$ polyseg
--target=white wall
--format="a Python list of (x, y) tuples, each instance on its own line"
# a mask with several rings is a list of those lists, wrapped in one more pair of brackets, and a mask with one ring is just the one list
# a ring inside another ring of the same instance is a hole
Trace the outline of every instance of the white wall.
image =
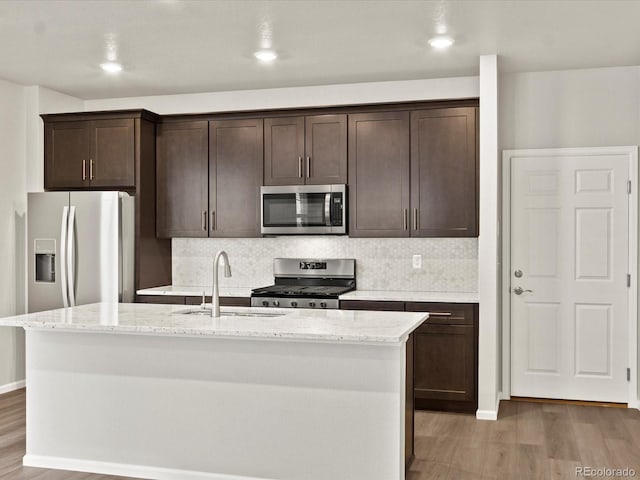
[(501, 123), (500, 142), (503, 149), (637, 145), (640, 140), (640, 67), (626, 67), (511, 74), (502, 74), (500, 80), (500, 113)]
[[(0, 80), (0, 176), (0, 266), (0, 317), (24, 313), (26, 309), (26, 217), (27, 191), (42, 191), (44, 166), (43, 159), (43, 124), (38, 114), (56, 111), (83, 111), (83, 101), (40, 87), (27, 87)], [(0, 328), (0, 392), (24, 379), (24, 334), (22, 329)]]
[(159, 114), (194, 113), (286, 108), (408, 101), (465, 98), (478, 98), (478, 77), (457, 77), (451, 78), (385, 82), (360, 83), (352, 84), (219, 92), (194, 94), (88, 100), (84, 102), (86, 111), (138, 108), (145, 108)]
[[(25, 124), (26, 112), (25, 92), (23, 86), (0, 80), (0, 164), (0, 266), (0, 317), (22, 313), (24, 304), (19, 301), (24, 294), (24, 234), (26, 203), (26, 178), (25, 165), (27, 140)], [(24, 379), (23, 345), (24, 339), (22, 330), (10, 328), (0, 328), (0, 387)]]
[(500, 149), (513, 149), (569, 147), (623, 146), (640, 144), (640, 66), (542, 72), (501, 74), (500, 79), (499, 101), (500, 105)]

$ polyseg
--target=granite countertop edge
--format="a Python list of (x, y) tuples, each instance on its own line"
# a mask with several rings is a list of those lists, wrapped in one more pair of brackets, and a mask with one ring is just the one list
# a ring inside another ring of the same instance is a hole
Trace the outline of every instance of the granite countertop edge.
[[(361, 290), (357, 289), (339, 296), (340, 300), (388, 301), (422, 302), (443, 303), (479, 303), (479, 294), (475, 292), (447, 292), (419, 291)], [(174, 296), (201, 296), (203, 291), (207, 296), (211, 296), (211, 287), (199, 286), (183, 286), (170, 285), (137, 290), (137, 295)], [(219, 292), (221, 297), (251, 297), (251, 287), (220, 287)]]

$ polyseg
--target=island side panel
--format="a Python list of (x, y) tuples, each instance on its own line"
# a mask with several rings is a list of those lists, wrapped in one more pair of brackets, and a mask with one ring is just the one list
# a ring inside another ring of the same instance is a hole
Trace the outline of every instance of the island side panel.
[(405, 388), (405, 346), (325, 343), (70, 332), (27, 329), (27, 450), (25, 465), (166, 478), (166, 471), (214, 473), (220, 480), (236, 474), (236, 479), (327, 480), (346, 478), (353, 480), (404, 480)]

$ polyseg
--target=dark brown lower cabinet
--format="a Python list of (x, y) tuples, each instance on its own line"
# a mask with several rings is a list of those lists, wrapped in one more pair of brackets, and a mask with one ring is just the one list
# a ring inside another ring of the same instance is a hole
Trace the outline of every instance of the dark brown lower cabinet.
[[(138, 295), (136, 299), (138, 303), (166, 304), (187, 305), (200, 305), (202, 301), (202, 297), (198, 296), (159, 295)], [(250, 297), (220, 297), (220, 306), (235, 306), (250, 307)], [(211, 302), (211, 297), (207, 295), (206, 300), (207, 304)]]
[(416, 409), (423, 409), (465, 412), (475, 412), (477, 408), (477, 367), (478, 363), (477, 352), (478, 336), (477, 305), (467, 304), (430, 304), (407, 302), (406, 311), (428, 311), (430, 316), (414, 333), (414, 385), (415, 405)]

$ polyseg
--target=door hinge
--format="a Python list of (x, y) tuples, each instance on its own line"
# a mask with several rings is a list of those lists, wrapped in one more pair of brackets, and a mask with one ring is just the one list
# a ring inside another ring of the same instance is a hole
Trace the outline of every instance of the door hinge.
[(627, 368), (627, 381), (630, 381), (631, 375), (630, 368)]
[(627, 184), (627, 188), (628, 194), (631, 194), (632, 190), (630, 189), (632, 189), (632, 185), (631, 180), (628, 180)]
[(627, 274), (627, 287), (631, 287), (631, 275), (629, 274)]

